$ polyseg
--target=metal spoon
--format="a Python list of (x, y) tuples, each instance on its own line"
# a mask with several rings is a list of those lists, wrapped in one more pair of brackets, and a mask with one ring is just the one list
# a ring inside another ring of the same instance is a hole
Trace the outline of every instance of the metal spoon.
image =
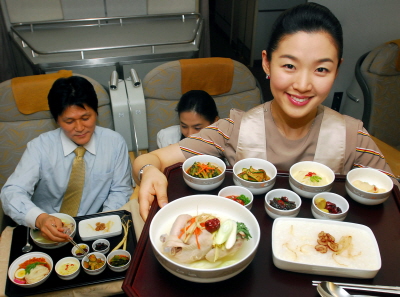
[(34, 246), (30, 245), (29, 241), (30, 229), (31, 228), (27, 227), (27, 241), (26, 245), (22, 248), (22, 252), (25, 253), (27, 253), (31, 251), (33, 247)]
[(335, 284), (331, 282), (326, 281), (323, 281), (317, 286), (317, 290), (320, 294), (323, 297), (360, 297), (365, 296), (372, 297), (374, 296), (364, 295), (351, 295), (345, 290)]

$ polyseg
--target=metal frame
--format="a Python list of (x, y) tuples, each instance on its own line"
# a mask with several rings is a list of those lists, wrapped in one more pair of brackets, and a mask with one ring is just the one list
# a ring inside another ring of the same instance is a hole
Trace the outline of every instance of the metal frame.
[[(155, 52), (155, 47), (157, 46), (174, 45), (195, 43), (201, 24), (201, 15), (198, 13), (185, 13), (181, 14), (173, 14), (151, 15), (142, 16), (120, 17), (92, 18), (85, 19), (65, 20), (55, 21), (37, 22), (13, 24), (11, 27), (11, 33), (19, 37), (22, 41), (22, 47), (28, 47), (31, 49), (32, 57), (38, 55), (43, 55), (81, 52), (81, 60), (85, 59), (84, 53), (90, 51), (94, 51), (116, 49), (121, 49), (143, 47), (151, 47), (153, 55)], [(92, 27), (113, 26), (117, 25), (121, 26), (130, 24), (130, 21), (141, 19), (153, 19), (180, 18), (184, 22), (188, 18), (196, 17), (196, 26), (193, 32), (192, 38), (188, 40), (171, 42), (138, 44), (120, 45), (104, 47), (97, 47), (77, 48), (54, 51), (41, 51), (37, 49), (24, 39), (23, 35), (19, 32), (27, 31), (34, 32), (37, 30), (55, 28), (61, 28)]]

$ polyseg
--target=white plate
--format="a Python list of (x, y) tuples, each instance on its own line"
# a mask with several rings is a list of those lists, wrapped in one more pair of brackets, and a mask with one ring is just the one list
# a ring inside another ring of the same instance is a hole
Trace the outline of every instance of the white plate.
[[(375, 237), (370, 228), (363, 225), (338, 221), (331, 221), (315, 219), (293, 218), (277, 218), (274, 222), (272, 229), (272, 241), (273, 261), (276, 267), (285, 270), (302, 273), (345, 277), (364, 278), (374, 278), (381, 267), (381, 259), (378, 245)], [(314, 249), (317, 244), (318, 233), (322, 231), (328, 233), (335, 237), (335, 242), (338, 243), (342, 236), (352, 236), (352, 249), (349, 257), (348, 254), (349, 249), (343, 252), (342, 255), (335, 255), (330, 249), (326, 254), (319, 253)]]
[[(97, 217), (80, 221), (78, 225), (79, 235), (83, 241), (89, 241), (101, 238), (107, 238), (119, 235), (122, 233), (122, 225), (120, 217), (117, 215), (110, 215), (106, 216)], [(95, 231), (96, 223), (103, 223), (107, 225), (109, 222), (110, 226), (109, 230), (105, 230)]]

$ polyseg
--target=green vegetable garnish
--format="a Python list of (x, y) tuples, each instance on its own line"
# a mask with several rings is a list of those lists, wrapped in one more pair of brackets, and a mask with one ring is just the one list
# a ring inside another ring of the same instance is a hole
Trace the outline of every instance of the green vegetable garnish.
[(253, 237), (251, 236), (249, 231), (247, 227), (244, 223), (238, 222), (237, 223), (237, 233), (243, 233), (244, 235), (244, 239), (248, 240)]
[(228, 219), (221, 224), (219, 229), (215, 237), (215, 244), (220, 245), (226, 242), (233, 228), (234, 221), (229, 219)]
[(243, 194), (237, 197), (237, 199), (239, 199), (243, 201), (245, 206), (246, 204), (250, 203), (250, 199), (244, 195)]
[(45, 265), (48, 263), (40, 262), (34, 262), (36, 263), (32, 263), (28, 265), (27, 264), (25, 271), (26, 269), (26, 274), (30, 274), (30, 271), (38, 265)]
[(311, 182), (319, 182), (322, 178), (320, 176), (314, 175), (310, 177)]

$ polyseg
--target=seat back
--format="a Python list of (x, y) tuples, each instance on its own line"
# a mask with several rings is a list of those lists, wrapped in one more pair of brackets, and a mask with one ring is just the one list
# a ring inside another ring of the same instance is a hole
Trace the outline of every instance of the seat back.
[(366, 54), (361, 57), (356, 67), (356, 78), (362, 90), (364, 99), (364, 110), (362, 119), (366, 128), (370, 134), (399, 150), (400, 150), (400, 111), (399, 106), (400, 80), (400, 50), (399, 46), (395, 43), (385, 43)]
[[(0, 165), (0, 190), (13, 172), (26, 148), (27, 143), (31, 140), (43, 133), (54, 129), (58, 127), (51, 115), (50, 111), (41, 111), (31, 114), (24, 114), (20, 113), (15, 102), (11, 86), (11, 80), (0, 83)], [(90, 81), (93, 85), (97, 94), (99, 102), (98, 113), (98, 125), (108, 128), (114, 129), (113, 119), (109, 95), (99, 83), (92, 79), (83, 75), (73, 74), (84, 77)], [(2, 209), (0, 209), (0, 232), (3, 228), (4, 223)]]
[[(155, 68), (148, 73), (143, 80), (143, 85), (147, 119), (148, 143), (148, 150), (151, 151), (157, 149), (157, 133), (162, 129), (170, 126), (179, 124), (178, 114), (175, 110), (177, 104), (182, 96), (181, 79), (181, 66), (179, 61), (171, 61), (163, 64)], [(257, 80), (246, 66), (239, 62), (233, 60), (234, 70), (232, 85), (230, 91), (213, 97), (216, 103), (219, 113), (220, 118), (228, 117), (231, 108), (237, 108), (246, 111), (258, 105), (263, 102), (261, 90), (258, 86)]]

